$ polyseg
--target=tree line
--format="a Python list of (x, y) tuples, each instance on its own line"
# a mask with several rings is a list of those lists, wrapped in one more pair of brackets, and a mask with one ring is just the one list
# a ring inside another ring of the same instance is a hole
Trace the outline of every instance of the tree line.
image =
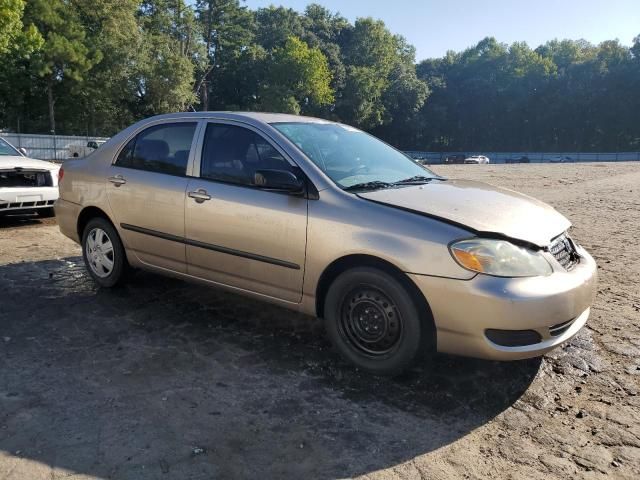
[(317, 4), (310, 4), (302, 13), (279, 6), (252, 10), (235, 0), (0, 0), (0, 128), (31, 133), (110, 135), (141, 118), (160, 113), (189, 110), (243, 110), (272, 111), (318, 116), (359, 126), (404, 149), (452, 151), (460, 150), (615, 151), (640, 149), (640, 36), (629, 49), (614, 39), (595, 46), (585, 41), (554, 40), (532, 50), (526, 43), (503, 44), (490, 37), (461, 52), (448, 52), (444, 57), (416, 62), (414, 49), (402, 36), (391, 33), (382, 21), (361, 17), (353, 23)]

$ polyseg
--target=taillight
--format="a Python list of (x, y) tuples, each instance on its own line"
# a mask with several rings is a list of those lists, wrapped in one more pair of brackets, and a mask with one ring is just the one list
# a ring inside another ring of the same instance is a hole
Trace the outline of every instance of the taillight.
[(59, 184), (62, 180), (64, 175), (64, 170), (61, 166), (58, 172), (58, 182)]

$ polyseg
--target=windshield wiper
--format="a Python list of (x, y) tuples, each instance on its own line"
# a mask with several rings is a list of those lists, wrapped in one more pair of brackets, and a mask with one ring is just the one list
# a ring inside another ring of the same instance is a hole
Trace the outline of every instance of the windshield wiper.
[(393, 185), (414, 184), (419, 184), (429, 182), (434, 179), (433, 177), (429, 177), (420, 175), (415, 176), (394, 182), (393, 181)]
[(344, 188), (345, 191), (366, 190), (374, 190), (378, 189), (389, 188), (393, 186), (394, 184), (386, 182), (375, 180), (377, 181), (372, 181), (360, 183), (355, 184)]

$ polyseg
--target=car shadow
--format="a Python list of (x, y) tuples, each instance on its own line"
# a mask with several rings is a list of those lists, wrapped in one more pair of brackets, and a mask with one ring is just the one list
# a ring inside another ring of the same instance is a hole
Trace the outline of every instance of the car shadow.
[(541, 360), (501, 363), (437, 355), (397, 379), (377, 378), (357, 371), (339, 359), (325, 340), (321, 321), (224, 292), (140, 272), (126, 286), (111, 290), (98, 289), (86, 274), (79, 257), (0, 266), (0, 280), (5, 296), (0, 306), (0, 377), (0, 452), (0, 471), (9, 458), (27, 470), (24, 478), (36, 477), (30, 465), (107, 478), (158, 478), (167, 473), (172, 478), (320, 478), (351, 477), (387, 468), (455, 442), (508, 408), (526, 391), (539, 369)]
[(0, 229), (4, 229), (20, 227), (33, 226), (40, 225), (44, 223), (52, 223), (53, 219), (49, 218), (45, 219), (37, 214), (8, 214), (0, 214)]

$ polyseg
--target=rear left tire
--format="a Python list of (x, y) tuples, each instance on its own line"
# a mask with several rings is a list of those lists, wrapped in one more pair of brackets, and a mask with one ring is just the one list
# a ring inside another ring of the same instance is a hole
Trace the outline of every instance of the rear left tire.
[(126, 279), (129, 269), (124, 248), (117, 232), (110, 222), (100, 216), (90, 220), (84, 228), (82, 238), (82, 249), (84, 261), (88, 271), (93, 280), (102, 287), (109, 288), (119, 285)]

